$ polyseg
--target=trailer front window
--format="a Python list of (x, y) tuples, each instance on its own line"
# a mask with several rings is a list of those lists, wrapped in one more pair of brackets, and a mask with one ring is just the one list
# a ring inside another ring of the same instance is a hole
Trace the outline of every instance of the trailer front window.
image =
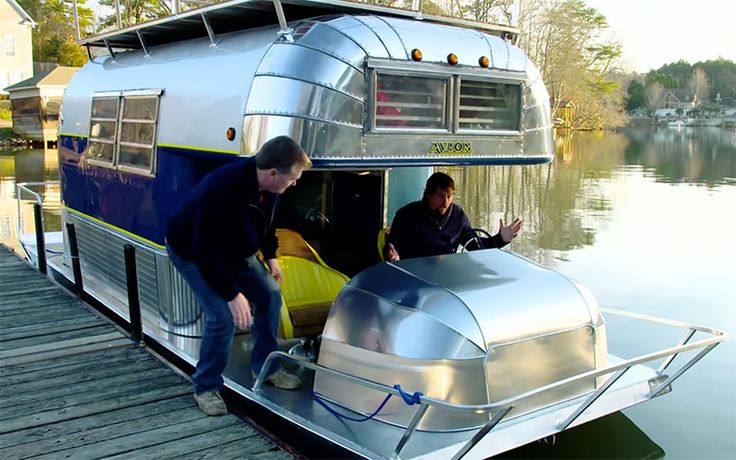
[(376, 81), (375, 104), (375, 128), (434, 129), (448, 130), (448, 112), (447, 108), (448, 78), (429, 78), (378, 73)]
[(460, 83), (459, 110), (459, 130), (488, 130), (519, 131), (520, 111), (521, 89), (520, 85), (489, 81), (466, 79), (462, 79)]

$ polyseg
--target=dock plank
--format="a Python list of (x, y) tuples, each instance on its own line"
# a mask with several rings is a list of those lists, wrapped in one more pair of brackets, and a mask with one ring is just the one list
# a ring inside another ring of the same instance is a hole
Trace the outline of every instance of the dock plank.
[[(135, 361), (128, 363), (122, 368), (111, 366), (89, 365), (74, 370), (75, 381), (80, 384), (98, 380), (119, 375), (122, 369), (127, 373), (136, 375), (140, 372), (156, 369), (160, 367), (158, 364), (149, 360)], [(34, 379), (27, 379), (22, 383), (23, 395), (24, 396), (40, 392), (52, 391), (58, 388), (64, 387), (70, 378), (69, 371), (53, 377), (44, 372), (35, 374)], [(8, 379), (9, 385), (4, 385), (0, 386), (0, 404), (3, 397), (17, 394), (17, 388), (13, 387), (19, 384), (17, 380)]]
[(0, 360), (31, 354), (44, 353), (61, 348), (72, 348), (91, 344), (95, 343), (108, 342), (112, 340), (125, 337), (119, 332), (115, 331), (110, 333), (100, 335), (83, 337), (64, 341), (58, 341), (52, 344), (42, 344), (8, 350), (0, 350)]
[(234, 459), (243, 458), (257, 458), (261, 460), (281, 459), (284, 458), (284, 453), (281, 449), (275, 448), (273, 444), (264, 438), (249, 438), (236, 440), (227, 444), (220, 445), (215, 449), (204, 449), (200, 451), (181, 456), (182, 459), (215, 460), (221, 460), (225, 458), (230, 458)]
[(137, 451), (143, 448), (154, 446), (167, 442), (180, 440), (188, 437), (239, 424), (239, 420), (235, 417), (213, 417), (203, 418), (197, 417), (183, 422), (155, 428), (149, 427), (144, 431), (88, 445), (36, 457), (42, 459), (57, 459), (60, 455), (73, 458), (81, 457), (92, 458), (102, 458)]
[[(160, 375), (170, 375), (170, 369), (163, 368), (157, 363), (146, 360), (123, 368), (98, 367), (81, 371), (73, 375), (75, 381), (73, 386), (64, 385), (69, 381), (70, 375), (65, 375), (52, 379), (43, 379), (23, 385), (23, 393), (19, 395), (10, 388), (0, 389), (0, 408), (9, 407), (27, 401), (34, 401), (80, 393), (95, 391), (100, 388), (112, 388), (117, 385), (128, 385), (142, 381), (153, 379)], [(12, 396), (12, 402), (2, 400), (7, 396)], [(126, 375), (119, 375), (122, 371)]]
[(110, 333), (115, 331), (114, 327), (108, 324), (98, 324), (94, 323), (88, 326), (78, 327), (73, 329), (59, 330), (51, 334), (33, 335), (28, 337), (2, 341), (0, 346), (0, 350), (9, 350), (29, 347), (35, 345), (45, 345), (62, 341), (68, 341), (90, 336), (97, 336)]
[(93, 365), (104, 365), (108, 362), (110, 366), (116, 366), (122, 363), (131, 362), (142, 359), (149, 359), (150, 357), (144, 350), (137, 347), (122, 347), (113, 349), (104, 354), (82, 354), (59, 357), (27, 363), (21, 363), (7, 366), (3, 368), (0, 377), (5, 378), (15, 378), (23, 380), (36, 378), (36, 376), (28, 376), (25, 374), (38, 373), (38, 377), (58, 375), (73, 372), (77, 369)]
[[(278, 459), (285, 459), (284, 452), (277, 448), (270, 442), (254, 433), (245, 433), (240, 430), (230, 427), (223, 429), (215, 430), (190, 437), (186, 439), (168, 442), (142, 449), (136, 450), (135, 455), (136, 460), (154, 460), (162, 458), (192, 459), (204, 458), (209, 454), (220, 460), (224, 458), (250, 458), (258, 453), (261, 459), (269, 458)], [(129, 458), (128, 453), (109, 457), (109, 460)], [(274, 455), (264, 455), (273, 451)]]
[(0, 450), (13, 446), (81, 433), (94, 429), (106, 427), (128, 421), (139, 421), (142, 425), (153, 416), (165, 413), (169, 413), (187, 407), (193, 407), (191, 393), (169, 399), (162, 399), (137, 405), (128, 406), (109, 411), (32, 428), (13, 433), (0, 434)]
[(89, 327), (106, 326), (110, 324), (99, 318), (92, 316), (76, 319), (58, 319), (48, 323), (38, 323), (12, 328), (3, 328), (3, 333), (0, 337), (0, 342), (8, 342), (16, 340), (45, 336), (77, 330), (81, 330)]
[(119, 347), (130, 346), (130, 341), (126, 338), (121, 338), (105, 341), (103, 341), (59, 349), (49, 350), (43, 353), (28, 354), (0, 359), (0, 367), (10, 365), (33, 362), (58, 357), (71, 356), (76, 354), (80, 354), (113, 349)]
[[(24, 455), (29, 457), (33, 456), (52, 455), (66, 451), (63, 455), (69, 455), (69, 450), (84, 448), (90, 452), (100, 450), (95, 444), (103, 443), (125, 437), (137, 436), (149, 431), (153, 427), (165, 427), (171, 425), (186, 424), (200, 418), (200, 412), (198, 408), (190, 404), (186, 407), (149, 416), (144, 419), (135, 419), (93, 428), (83, 431), (52, 437), (46, 435), (43, 439), (30, 444), (23, 444), (3, 449), (3, 455), (14, 458)], [(229, 424), (238, 423), (230, 419)]]
[(136, 346), (113, 325), (0, 245), (0, 458), (98, 458), (102, 457), (133, 458), (224, 458), (285, 459), (293, 457), (236, 416), (208, 417), (198, 409), (193, 399), (190, 382), (146, 351)]
[[(12, 328), (37, 323), (51, 323), (53, 322), (49, 316), (49, 314), (45, 312), (40, 312), (38, 313), (30, 313), (26, 315), (16, 315), (5, 318), (0, 318), (0, 322), (4, 328)], [(86, 318), (90, 313), (81, 309), (64, 311), (63, 319), (78, 318)]]
[(12, 398), (3, 398), (0, 402), (0, 422), (6, 419), (25, 414), (33, 414), (41, 411), (58, 409), (90, 403), (103, 399), (112, 399), (126, 395), (133, 391), (143, 391), (157, 388), (157, 387), (182, 383), (181, 377), (166, 369), (158, 369), (154, 371), (143, 373), (139, 376), (123, 375), (118, 378), (104, 379), (98, 381), (72, 385), (50, 392), (51, 397), (45, 398), (43, 394), (18, 395)]
[(57, 423), (98, 414), (103, 414), (124, 407), (135, 406), (163, 399), (179, 397), (185, 395), (191, 397), (191, 388), (177, 383), (175, 384), (163, 385), (144, 391), (132, 394), (123, 394), (113, 398), (103, 399), (85, 404), (69, 407), (62, 407), (61, 409), (47, 410), (33, 414), (20, 416), (4, 420), (0, 424), (0, 434), (14, 432)]

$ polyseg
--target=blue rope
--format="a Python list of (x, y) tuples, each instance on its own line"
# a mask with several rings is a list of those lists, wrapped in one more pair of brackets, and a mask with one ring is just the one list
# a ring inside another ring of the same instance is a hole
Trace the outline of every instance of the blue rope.
[(408, 405), (421, 404), (421, 398), (424, 393), (417, 391), (412, 394), (403, 391), (400, 384), (396, 384), (392, 387), (397, 390), (405, 403)]
[[(383, 401), (370, 415), (359, 418), (352, 417), (340, 413), (328, 406), (326, 400), (317, 393), (313, 391), (312, 394), (313, 399), (323, 407), (330, 413), (339, 418), (357, 422), (364, 422), (373, 418), (382, 410), (392, 396), (389, 392)], [(420, 404), (423, 393), (418, 391), (410, 394), (402, 390), (400, 384), (396, 384), (392, 387), (398, 391), (403, 401), (408, 405)]]
[(392, 395), (388, 394), (381, 404), (377, 408), (374, 412), (367, 416), (361, 418), (357, 418), (351, 417), (347, 415), (339, 413), (327, 405), (326, 401), (316, 392), (312, 392), (313, 399), (323, 407), (329, 412), (339, 418), (357, 422), (364, 422), (371, 419), (379, 413), (388, 402)]

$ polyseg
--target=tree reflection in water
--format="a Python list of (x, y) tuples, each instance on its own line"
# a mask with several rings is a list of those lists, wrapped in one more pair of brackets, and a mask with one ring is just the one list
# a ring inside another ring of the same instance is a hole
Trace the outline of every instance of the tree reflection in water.
[(682, 183), (713, 188), (733, 183), (736, 178), (736, 150), (729, 130), (714, 128), (685, 128), (680, 130), (664, 128), (630, 128), (620, 132), (592, 133), (570, 133), (557, 139), (556, 154), (553, 162), (545, 165), (522, 166), (442, 168), (454, 177), (458, 186), (457, 202), (465, 208), (475, 226), (497, 231), (499, 217), (508, 221), (519, 215), (524, 219), (524, 229), (513, 245), (513, 250), (545, 265), (552, 265), (558, 260), (566, 260), (565, 252), (593, 244), (597, 232), (605, 227), (626, 188), (620, 185), (633, 175), (641, 179), (674, 184)]

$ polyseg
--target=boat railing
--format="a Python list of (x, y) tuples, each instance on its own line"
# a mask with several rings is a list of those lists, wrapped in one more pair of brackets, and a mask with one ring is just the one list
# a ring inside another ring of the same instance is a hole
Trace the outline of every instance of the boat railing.
[[(419, 406), (394, 450), (394, 454), (397, 458), (421, 421), (430, 406), (452, 411), (476, 414), (493, 413), (490, 418), (460, 449), (452, 458), (460, 459), (467, 453), (520, 403), (545, 393), (583, 381), (612, 374), (607, 380), (578, 404), (568, 417), (558, 423), (556, 427), (559, 431), (566, 429), (577, 419), (623, 375), (632, 367), (661, 359), (665, 359), (656, 371), (657, 377), (650, 379), (650, 391), (644, 395), (645, 399), (652, 399), (670, 387), (672, 383), (727, 337), (724, 332), (703, 326), (610, 308), (602, 308), (603, 313), (679, 328), (687, 330), (677, 345), (628, 359), (616, 364), (575, 375), (493, 403), (469, 405), (452, 403), (448, 401), (420, 395), (417, 401)], [(339, 379), (399, 397), (407, 393), (397, 388), (325, 367), (315, 363), (306, 358), (275, 350), (268, 356), (252, 388), (254, 392), (259, 392), (266, 378), (265, 371), (273, 360), (280, 358), (292, 361), (310, 370), (322, 372)], [(670, 374), (665, 374), (679, 354), (699, 349), (697, 354), (682, 364)], [(705, 338), (691, 342), (697, 332), (710, 335)]]
[(60, 181), (45, 181), (43, 182), (23, 182), (16, 184), (17, 216), (18, 214), (17, 225), (18, 239), (19, 245), (29, 260), (34, 261), (34, 255), (29, 247), (29, 241), (24, 237), (25, 219), (23, 211), (23, 205), (24, 201), (29, 201), (33, 202), (33, 214), (36, 252), (35, 257), (35, 264), (42, 273), (46, 273), (46, 253), (51, 251), (46, 249), (46, 227), (44, 219), (44, 204), (42, 194), (32, 189), (35, 187), (55, 187), (58, 189)]
[[(77, 0), (73, 0), (73, 11), (77, 42), (88, 47), (105, 47), (112, 56), (115, 48), (131, 48), (142, 49), (148, 54), (147, 47), (154, 42), (158, 44), (190, 38), (204, 33), (192, 24), (201, 23), (214, 46), (217, 42), (215, 36), (219, 29), (230, 31), (239, 24), (254, 23), (253, 27), (270, 23), (279, 24), (282, 34), (288, 34), (290, 30), (287, 25), (288, 20), (303, 19), (305, 11), (312, 11), (313, 16), (346, 12), (390, 15), (482, 29), (513, 41), (518, 35), (519, 0), (489, 6), (484, 15), (493, 19), (496, 23), (466, 17), (467, 12), (453, 4), (447, 12), (441, 16), (423, 13), (422, 0), (414, 0), (406, 7), (389, 6), (381, 4), (378, 0), (256, 0), (166, 0), (161, 3), (169, 14), (160, 17), (130, 24), (123, 20), (124, 13), (120, 0), (114, 0), (111, 6), (115, 22), (109, 29), (84, 34), (80, 27)], [(294, 8), (285, 12), (285, 6)], [(242, 21), (244, 17), (250, 18), (250, 21)]]

